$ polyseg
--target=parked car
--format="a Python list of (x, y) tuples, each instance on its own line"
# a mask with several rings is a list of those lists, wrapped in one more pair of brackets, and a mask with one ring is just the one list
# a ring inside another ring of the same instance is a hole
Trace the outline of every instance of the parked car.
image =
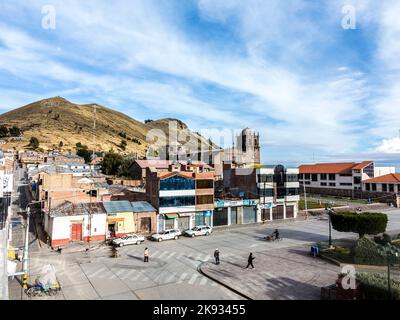
[(112, 244), (115, 246), (117, 246), (121, 247), (127, 245), (136, 244), (138, 245), (145, 241), (145, 237), (140, 235), (133, 234), (112, 240)]
[(207, 236), (211, 234), (212, 232), (212, 227), (204, 225), (205, 226), (197, 226), (189, 230), (187, 230), (185, 231), (185, 235), (192, 237), (204, 235)]
[(171, 230), (166, 230), (152, 235), (152, 240), (154, 240), (160, 242), (164, 240), (169, 240), (173, 239), (177, 240), (182, 234), (180, 230), (174, 229), (169, 229)]

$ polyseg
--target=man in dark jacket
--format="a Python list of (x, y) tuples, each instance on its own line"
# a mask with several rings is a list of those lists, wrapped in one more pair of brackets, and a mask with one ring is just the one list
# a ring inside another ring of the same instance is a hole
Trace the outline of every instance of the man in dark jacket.
[(246, 268), (247, 269), (248, 269), (250, 265), (252, 268), (252, 269), (256, 269), (255, 268), (253, 264), (253, 260), (256, 258), (254, 258), (252, 253), (251, 252), (248, 258), (248, 264)]
[(216, 265), (219, 265), (220, 263), (219, 256), (219, 252), (218, 248), (217, 248), (214, 253), (215, 261)]

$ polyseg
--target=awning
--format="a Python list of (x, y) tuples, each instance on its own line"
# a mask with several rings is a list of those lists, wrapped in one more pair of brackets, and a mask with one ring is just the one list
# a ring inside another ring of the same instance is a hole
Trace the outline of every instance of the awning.
[(166, 219), (174, 219), (178, 218), (178, 215), (176, 214), (166, 214), (164, 215)]

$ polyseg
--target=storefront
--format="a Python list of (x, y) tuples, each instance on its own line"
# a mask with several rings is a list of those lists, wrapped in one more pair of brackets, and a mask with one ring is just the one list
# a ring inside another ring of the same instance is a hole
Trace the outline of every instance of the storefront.
[(207, 210), (209, 211), (196, 212), (195, 215), (195, 226), (205, 225), (212, 226), (212, 215), (213, 215), (211, 210)]
[(228, 208), (217, 208), (214, 210), (213, 219), (213, 226), (221, 226), (228, 225)]

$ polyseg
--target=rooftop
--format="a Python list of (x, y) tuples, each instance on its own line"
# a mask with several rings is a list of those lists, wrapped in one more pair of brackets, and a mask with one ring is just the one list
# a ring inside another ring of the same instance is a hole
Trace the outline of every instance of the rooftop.
[(400, 174), (398, 173), (392, 173), (386, 175), (370, 179), (364, 181), (364, 183), (400, 183)]
[(131, 204), (133, 212), (152, 212), (157, 210), (147, 202), (145, 201), (137, 201), (135, 202), (131, 202)]
[(345, 163), (324, 163), (304, 165), (299, 166), (299, 173), (302, 174), (307, 173), (314, 174), (321, 173), (342, 174), (351, 173), (352, 170), (360, 170), (366, 167), (374, 161), (365, 161), (360, 163), (353, 162)]
[(110, 201), (108, 202), (104, 202), (104, 207), (108, 214), (109, 213), (117, 213), (128, 212), (132, 212), (132, 206), (130, 202), (128, 201)]
[(66, 201), (56, 207), (51, 209), (50, 214), (51, 217), (73, 216), (93, 214), (106, 214), (105, 207), (104, 209), (103, 203), (99, 202), (93, 203), (74, 203)]

